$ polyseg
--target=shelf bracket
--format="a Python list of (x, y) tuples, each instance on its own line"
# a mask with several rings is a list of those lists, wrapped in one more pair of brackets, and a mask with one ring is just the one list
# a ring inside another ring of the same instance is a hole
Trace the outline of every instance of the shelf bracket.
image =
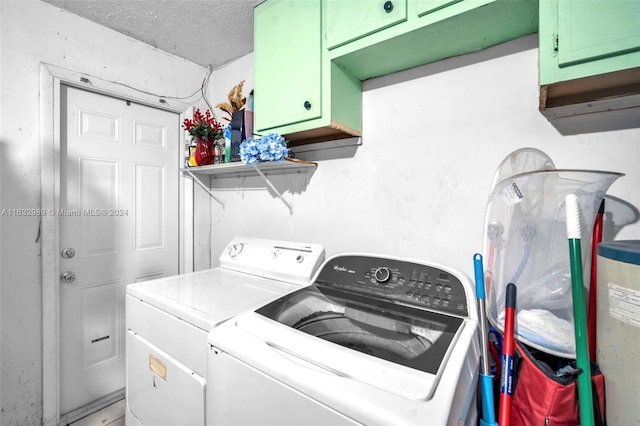
[(292, 214), (293, 216), (293, 211), (292, 207), (275, 187), (270, 181), (264, 173), (258, 168), (256, 164), (252, 164), (252, 165), (256, 172), (267, 184), (276, 194), (284, 204), (288, 207), (291, 216)]
[(224, 203), (218, 198), (214, 195), (212, 191), (199, 180), (192, 172), (188, 170), (184, 170), (184, 172), (188, 174), (193, 180), (195, 182), (204, 190), (216, 201), (221, 205), (223, 209), (225, 208)]

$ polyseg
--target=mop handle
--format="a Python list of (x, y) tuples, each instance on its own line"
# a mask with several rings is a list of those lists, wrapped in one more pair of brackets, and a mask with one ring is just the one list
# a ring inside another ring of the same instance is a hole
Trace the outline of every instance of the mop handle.
[(502, 369), (501, 381), (499, 407), (499, 417), (498, 422), (500, 426), (511, 426), (511, 406), (512, 390), (513, 370), (514, 336), (515, 309), (516, 303), (516, 287), (514, 283), (509, 283), (506, 288), (505, 309), (505, 325), (503, 345), (503, 349), (501, 359), (501, 371)]
[(486, 307), (485, 302), (486, 296), (485, 292), (484, 277), (482, 262), (483, 260), (482, 255), (476, 253), (474, 256), (474, 266), (476, 290), (476, 294), (479, 310), (480, 340), (482, 357), (481, 374), (489, 376), (490, 372), (488, 356), (488, 329), (486, 321)]
[(581, 426), (594, 426), (593, 398), (591, 379), (591, 369), (589, 355), (586, 312), (582, 271), (580, 211), (576, 194), (570, 194), (565, 197), (566, 223), (567, 237), (569, 245), (572, 291), (576, 353), (576, 365), (581, 371), (577, 378), (580, 421)]
[(488, 330), (486, 311), (484, 274), (482, 265), (483, 259), (481, 254), (477, 253), (474, 256), (474, 266), (476, 289), (476, 294), (479, 311), (480, 339), (482, 359), (481, 359), (480, 384), (480, 388), (482, 403), (482, 411), (483, 415), (480, 421), (480, 426), (498, 426), (495, 422), (495, 417), (493, 391), (493, 377), (490, 370), (489, 363)]
[(593, 231), (591, 253), (591, 265), (589, 291), (589, 300), (587, 314), (588, 343), (589, 347), (589, 356), (590, 360), (596, 360), (596, 347), (597, 337), (596, 333), (597, 321), (597, 254), (598, 243), (602, 242), (603, 226), (603, 218), (605, 207), (605, 201), (604, 198), (601, 202), (595, 221)]

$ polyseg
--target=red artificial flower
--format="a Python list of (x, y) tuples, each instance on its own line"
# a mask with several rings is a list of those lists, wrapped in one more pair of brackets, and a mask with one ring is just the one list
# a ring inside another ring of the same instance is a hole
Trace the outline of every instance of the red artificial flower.
[(193, 119), (185, 119), (183, 122), (183, 126), (185, 130), (195, 137), (205, 137), (209, 139), (221, 139), (223, 136), (222, 127), (212, 114), (210, 110), (206, 110), (204, 116), (198, 108), (193, 114)]

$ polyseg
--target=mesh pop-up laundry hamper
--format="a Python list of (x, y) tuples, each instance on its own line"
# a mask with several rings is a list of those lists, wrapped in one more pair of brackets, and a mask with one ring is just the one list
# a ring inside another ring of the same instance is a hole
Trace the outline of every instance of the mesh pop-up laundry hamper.
[[(518, 165), (512, 169), (515, 174), (496, 173), (489, 198), (485, 218), (485, 237), (483, 247), (483, 256), (487, 294), (487, 316), (490, 323), (500, 331), (504, 331), (505, 294), (507, 284), (514, 283), (517, 288), (517, 299), (515, 337), (522, 342), (550, 354), (566, 358), (575, 358), (575, 347), (569, 252), (566, 231), (565, 207), (564, 201), (567, 194), (576, 194), (580, 210), (580, 222), (582, 233), (582, 259), (589, 259), (591, 237), (596, 214), (606, 191), (613, 182), (624, 174), (591, 170), (569, 170), (555, 169), (551, 161), (544, 161), (544, 155), (538, 151), (532, 154), (536, 161), (523, 166), (524, 172), (518, 173)], [(588, 267), (588, 261), (583, 267), (583, 273)], [(506, 159), (502, 165), (510, 163)], [(584, 283), (588, 289), (588, 280)]]

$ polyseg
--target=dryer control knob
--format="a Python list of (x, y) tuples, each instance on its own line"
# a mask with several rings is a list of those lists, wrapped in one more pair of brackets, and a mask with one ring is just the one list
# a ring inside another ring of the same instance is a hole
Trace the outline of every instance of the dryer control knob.
[(380, 267), (378, 268), (377, 268), (374, 274), (375, 279), (379, 282), (384, 282), (388, 281), (391, 276), (391, 274), (390, 270), (386, 267)]

